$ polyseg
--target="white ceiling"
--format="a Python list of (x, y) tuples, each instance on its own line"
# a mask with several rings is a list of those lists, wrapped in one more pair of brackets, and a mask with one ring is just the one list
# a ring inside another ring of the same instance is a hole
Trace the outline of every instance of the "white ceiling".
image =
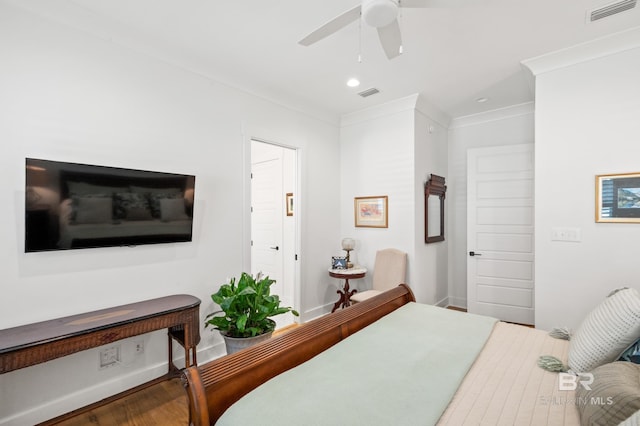
[[(534, 99), (520, 61), (640, 25), (640, 7), (593, 23), (586, 23), (586, 11), (610, 3), (612, 0), (434, 0), (442, 4), (451, 1), (466, 7), (415, 9), (403, 9), (400, 21), (404, 51), (400, 57), (390, 60), (385, 57), (374, 29), (363, 24), (361, 32), (362, 64), (357, 61), (360, 40), (358, 23), (353, 23), (335, 34), (309, 47), (300, 46), (297, 42), (322, 24), (358, 4), (358, 0), (13, 0), (12, 3), (169, 61), (220, 81), (297, 108), (333, 115), (343, 114), (416, 93), (422, 93), (427, 101), (453, 118), (530, 101)], [(380, 93), (365, 99), (355, 93), (371, 87), (379, 88)], [(356, 75), (363, 83), (357, 88), (347, 88), (346, 80)], [(475, 102), (478, 97), (490, 98), (486, 103)]]

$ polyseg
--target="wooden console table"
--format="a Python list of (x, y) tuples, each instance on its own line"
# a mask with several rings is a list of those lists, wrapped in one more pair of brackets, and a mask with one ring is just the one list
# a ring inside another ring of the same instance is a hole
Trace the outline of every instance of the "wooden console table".
[(173, 295), (164, 297), (120, 306), (12, 328), (0, 330), (0, 374), (40, 363), (77, 352), (111, 343), (115, 341), (161, 329), (167, 328), (169, 337), (169, 366), (167, 377), (174, 375), (179, 371), (174, 365), (172, 359), (172, 338), (185, 348), (185, 366), (197, 365), (196, 354), (196, 346), (200, 339), (199, 312), (200, 299), (189, 295)]

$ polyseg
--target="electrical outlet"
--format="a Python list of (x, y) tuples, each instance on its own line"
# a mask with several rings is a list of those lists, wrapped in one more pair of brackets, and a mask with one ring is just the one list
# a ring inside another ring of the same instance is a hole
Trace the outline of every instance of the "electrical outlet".
[(103, 369), (115, 366), (116, 365), (121, 362), (121, 345), (115, 345), (105, 348), (101, 349), (99, 352), (99, 369)]
[(136, 355), (139, 355), (144, 353), (144, 340), (134, 341), (134, 350)]

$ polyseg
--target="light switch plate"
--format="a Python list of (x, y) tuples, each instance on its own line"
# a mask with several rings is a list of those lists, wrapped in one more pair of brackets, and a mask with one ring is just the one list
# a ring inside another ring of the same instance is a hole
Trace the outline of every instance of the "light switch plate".
[(554, 241), (577, 242), (581, 242), (581, 228), (557, 227), (553, 227), (552, 230), (552, 235), (551, 240)]

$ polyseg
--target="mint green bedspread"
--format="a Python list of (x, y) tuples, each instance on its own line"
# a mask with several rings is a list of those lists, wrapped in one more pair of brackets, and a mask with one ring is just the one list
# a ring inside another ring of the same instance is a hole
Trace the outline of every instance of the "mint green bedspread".
[(497, 319), (459, 312), (422, 304), (410, 303), (400, 308), (301, 365), (270, 380), (241, 399), (226, 411), (216, 424), (233, 426), (264, 425), (337, 425), (382, 425), (386, 426), (409, 425), (432, 425), (436, 423), (488, 338)]

